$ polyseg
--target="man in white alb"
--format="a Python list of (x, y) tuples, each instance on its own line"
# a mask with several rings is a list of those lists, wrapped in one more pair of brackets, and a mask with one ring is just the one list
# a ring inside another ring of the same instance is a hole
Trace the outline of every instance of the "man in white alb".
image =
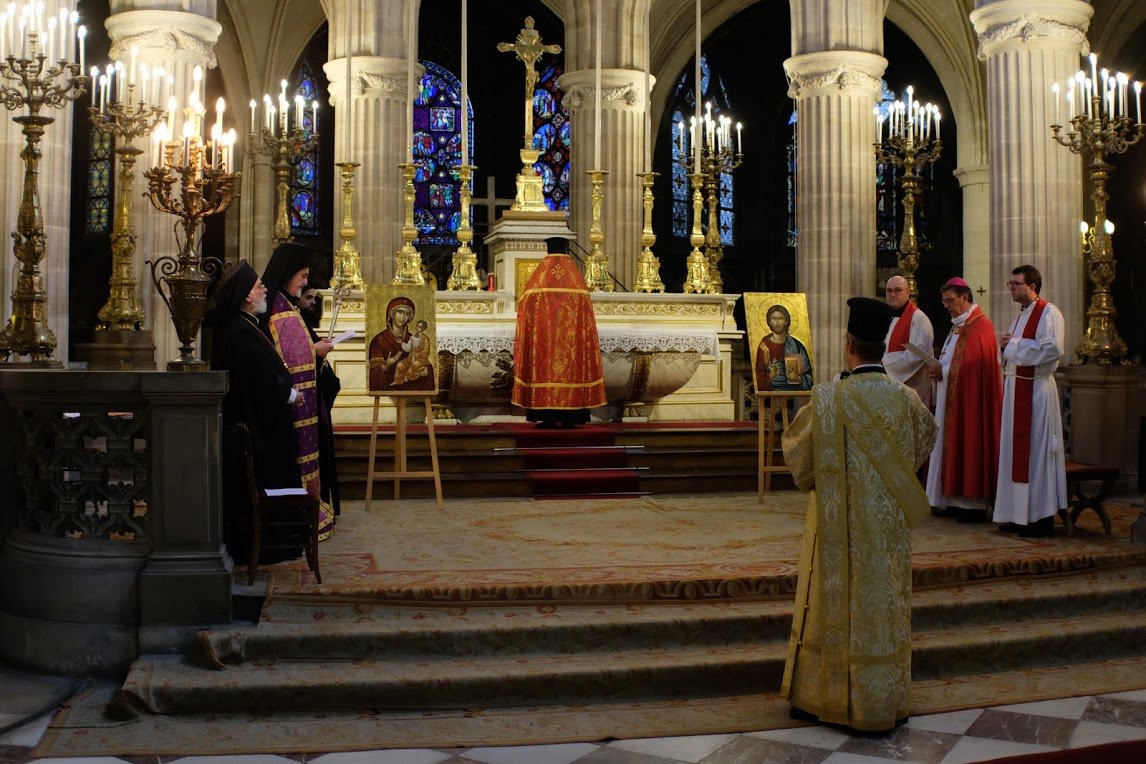
[(993, 519), (1002, 530), (1032, 537), (1051, 535), (1056, 512), (1068, 506), (1060, 404), (1054, 373), (1064, 353), (1064, 320), (1060, 310), (1039, 296), (1043, 280), (1039, 271), (1030, 264), (1013, 268), (1011, 280), (1007, 282), (1013, 300), (1021, 306), (1019, 315), (1001, 339), (1004, 381), (997, 488)]
[(885, 340), (886, 350), (883, 356), (883, 366), (890, 377), (905, 384), (916, 392), (925, 406), (933, 410), (934, 406), (935, 380), (929, 375), (923, 359), (906, 348), (908, 341), (926, 353), (931, 353), (934, 339), (934, 331), (930, 320), (925, 313), (917, 308), (909, 293), (907, 280), (901, 276), (893, 276), (886, 281), (885, 292), (886, 303), (896, 312)]

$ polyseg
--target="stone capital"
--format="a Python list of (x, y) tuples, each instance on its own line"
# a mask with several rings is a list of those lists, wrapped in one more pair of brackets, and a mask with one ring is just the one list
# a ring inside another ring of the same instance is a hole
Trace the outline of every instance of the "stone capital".
[[(369, 92), (406, 98), (407, 68), (405, 59), (389, 57), (353, 56), (351, 60), (351, 89), (355, 97), (361, 96)], [(345, 93), (347, 68), (345, 58), (331, 60), (324, 64), (323, 68), (329, 82), (332, 102)], [(420, 81), (425, 69), (423, 65), (417, 64), (414, 71), (416, 83)]]
[(989, 183), (989, 165), (973, 165), (957, 168), (953, 173), (960, 184), (961, 188), (977, 185), (984, 185)]
[(881, 89), (880, 79), (887, 66), (887, 61), (883, 56), (861, 51), (822, 51), (794, 56), (784, 61), (784, 68), (789, 80), (789, 97), (798, 98), (823, 93), (846, 94), (870, 94), (874, 100), (879, 94)]
[(193, 13), (168, 10), (139, 10), (114, 14), (106, 19), (106, 27), (112, 43), (109, 52), (110, 58), (126, 60), (131, 46), (138, 46), (142, 52), (160, 50), (165, 58), (182, 58), (202, 63), (213, 69), (216, 65), (214, 46), (222, 31), (222, 25), (213, 19)]
[(978, 58), (984, 61), (999, 51), (1016, 46), (1031, 46), (1068, 47), (1078, 50), (1085, 55), (1090, 49), (1086, 34), (1093, 12), (1092, 5), (1081, 0), (997, 0), (983, 5), (971, 12), (970, 18), (979, 40)]
[[(635, 109), (645, 109), (645, 99), (642, 95), (644, 73), (638, 70), (626, 69), (601, 69), (601, 103), (615, 107), (621, 105)], [(583, 108), (591, 108), (595, 99), (595, 72), (592, 68), (563, 73), (558, 84), (565, 93), (563, 104), (573, 112)], [(650, 87), (656, 78), (650, 77)]]

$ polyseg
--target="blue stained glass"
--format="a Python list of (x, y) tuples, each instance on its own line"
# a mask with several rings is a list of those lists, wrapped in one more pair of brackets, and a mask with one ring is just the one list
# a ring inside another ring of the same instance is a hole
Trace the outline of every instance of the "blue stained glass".
[(300, 227), (304, 228), (313, 226), (316, 207), (316, 202), (312, 194), (306, 190), (295, 194), (292, 200), (292, 208), (291, 213), (292, 227)]
[(734, 228), (734, 213), (729, 210), (720, 210), (720, 231), (722, 244), (729, 246), (734, 244), (733, 232)]
[(733, 176), (728, 173), (721, 174), (720, 193), (720, 207), (730, 209), (733, 207)]
[(447, 131), (451, 132), (455, 130), (455, 110), (451, 107), (431, 107), (429, 110), (429, 117), (430, 129), (434, 131)]
[[(453, 170), (461, 164), (460, 99), (460, 83), (451, 71), (432, 62), (421, 61), (425, 68), (418, 99), (414, 105), (415, 143), (414, 152), (418, 166), (415, 177), (415, 221), (421, 244), (457, 245), (456, 231), (460, 221), (460, 184)], [(473, 148), (473, 134), (472, 105), (466, 104), (470, 118), (468, 124), (471, 153)]]
[(92, 128), (89, 152), (86, 226), (88, 233), (101, 234), (109, 232), (109, 217), (111, 204), (112, 182), (112, 135)]
[[(300, 158), (294, 169), (289, 193), (290, 217), (291, 235), (316, 236), (320, 233), (319, 225), (320, 221), (318, 203), (320, 158), (317, 144), (312, 151)], [(293, 76), (293, 92), (300, 93), (305, 97), (307, 108), (303, 112), (303, 129), (312, 134), (314, 130), (312, 111), (309, 107), (312, 101), (316, 99), (317, 90), (312, 69), (309, 61), (303, 61)]]
[(301, 186), (310, 186), (316, 179), (315, 163), (312, 157), (306, 155), (299, 163), (296, 169), (295, 178), (295, 182)]
[(316, 99), (316, 89), (313, 80), (309, 78), (302, 81), (297, 91), (304, 96), (308, 104), (312, 101)]
[(555, 64), (543, 72), (534, 91), (533, 104), (534, 111), (532, 145), (541, 152), (535, 167), (543, 178), (543, 192), (547, 207), (552, 210), (568, 209), (569, 188), (567, 171), (572, 143), (568, 114), (563, 105), (564, 92), (556, 85), (562, 72), (561, 68)]
[(688, 237), (688, 223), (689, 213), (687, 203), (674, 200), (672, 206), (672, 231), (674, 236), (683, 237)]

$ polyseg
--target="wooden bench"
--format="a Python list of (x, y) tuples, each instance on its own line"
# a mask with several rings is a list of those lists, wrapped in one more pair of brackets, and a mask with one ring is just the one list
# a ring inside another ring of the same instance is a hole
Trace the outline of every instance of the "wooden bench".
[[(1099, 516), (1106, 534), (1110, 535), (1112, 531), (1111, 522), (1103, 503), (1108, 496), (1114, 480), (1118, 478), (1120, 471), (1116, 466), (1091, 465), (1068, 461), (1065, 466), (1066, 478), (1068, 486), (1069, 507), (1059, 511), (1059, 515), (1067, 529), (1069, 535), (1073, 535), (1075, 523), (1082, 512), (1086, 509), (1091, 509)], [(1089, 482), (1099, 483), (1097, 489), (1092, 493), (1087, 493), (1082, 484)]]

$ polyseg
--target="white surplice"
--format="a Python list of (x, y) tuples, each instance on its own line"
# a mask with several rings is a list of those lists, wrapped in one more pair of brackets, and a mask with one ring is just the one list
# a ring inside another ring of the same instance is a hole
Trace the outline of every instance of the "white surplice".
[[(993, 518), (995, 522), (1025, 525), (1056, 514), (1059, 509), (1068, 506), (1060, 403), (1054, 373), (1065, 352), (1063, 315), (1053, 304), (1047, 303), (1033, 339), (1022, 339), (1035, 302), (1022, 309), (1010, 328), (1011, 339), (1003, 350), (1004, 391), (1002, 413), (997, 491)], [(1013, 483), (1012, 470), (1016, 369), (1019, 365), (1034, 367), (1028, 484)]]
[[(905, 384), (917, 393), (925, 406), (932, 407), (935, 399), (935, 382), (928, 373), (928, 368), (921, 358), (908, 349), (884, 353), (883, 366), (890, 377)], [(930, 353), (934, 342), (934, 333), (930, 318), (921, 310), (915, 310), (912, 315), (908, 341), (923, 350)], [(888, 344), (901, 316), (894, 317), (884, 341)]]

